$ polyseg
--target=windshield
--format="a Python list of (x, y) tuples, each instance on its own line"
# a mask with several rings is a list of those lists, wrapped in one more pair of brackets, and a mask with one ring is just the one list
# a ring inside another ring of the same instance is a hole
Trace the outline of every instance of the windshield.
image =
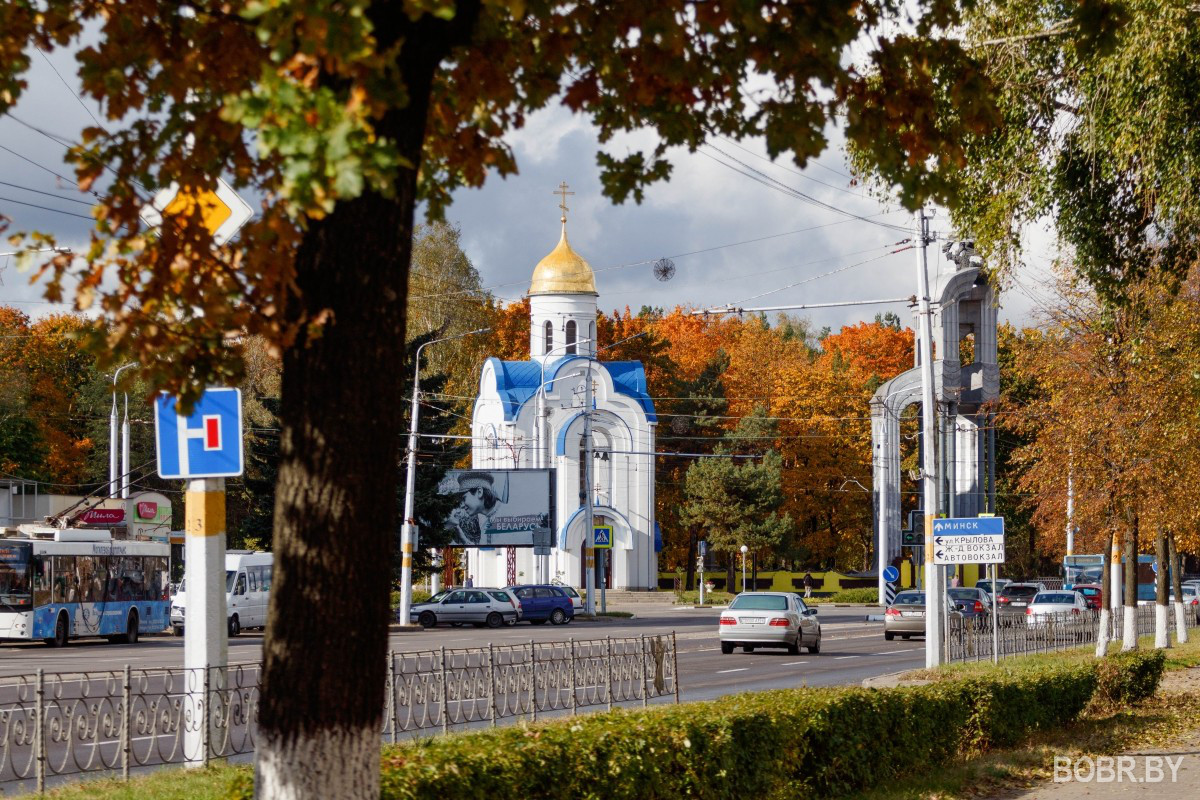
[(1002, 590), (1001, 595), (1008, 597), (1031, 597), (1037, 593), (1037, 588), (1032, 586), (1008, 586)]
[(976, 589), (968, 588), (952, 588), (948, 590), (950, 596), (955, 599), (961, 599), (978, 600), (979, 596)]
[(26, 543), (18, 543), (0, 542), (0, 604), (9, 605), (29, 605), (31, 596), (30, 577), (31, 546)]
[(226, 570), (226, 583), (225, 590), (227, 594), (232, 592), (236, 575), (236, 570)]
[(1074, 594), (1060, 593), (1038, 593), (1034, 599), (1034, 603), (1041, 604), (1064, 604), (1071, 605), (1075, 603)]
[(896, 596), (893, 605), (925, 605), (924, 592), (902, 592)]
[(747, 610), (787, 610), (787, 598), (779, 595), (739, 595), (730, 605), (730, 609)]

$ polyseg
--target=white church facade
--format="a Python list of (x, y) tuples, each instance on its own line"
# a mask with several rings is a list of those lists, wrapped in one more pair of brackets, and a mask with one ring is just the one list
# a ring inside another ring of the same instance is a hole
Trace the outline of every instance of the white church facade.
[(554, 495), (555, 518), (549, 555), (536, 555), (530, 548), (478, 548), (465, 550), (467, 571), (477, 587), (557, 581), (579, 587), (586, 586), (584, 540), (590, 529), (584, 514), (584, 447), (586, 380), (592, 380), (591, 434), (593, 451), (592, 490), (595, 523), (613, 526), (613, 547), (603, 574), (599, 558), (594, 566), (597, 584), (616, 589), (657, 589), (657, 555), (662, 543), (654, 517), (655, 466), (654, 447), (657, 419), (641, 362), (599, 361), (596, 345), (597, 295), (593, 270), (568, 242), (564, 207), (559, 245), (536, 266), (528, 294), (531, 304), (529, 361), (486, 360), (472, 417), (472, 466), (478, 469), (551, 468), (555, 470)]

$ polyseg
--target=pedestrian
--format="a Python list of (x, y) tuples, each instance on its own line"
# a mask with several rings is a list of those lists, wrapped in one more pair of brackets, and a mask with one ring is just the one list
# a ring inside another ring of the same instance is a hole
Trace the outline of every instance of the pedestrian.
[(465, 584), (465, 588), (473, 588), (474, 585), (472, 576), (467, 576)]
[(960, 585), (960, 580), (959, 576), (956, 572), (951, 579), (951, 588), (958, 588)]
[(813, 585), (813, 578), (810, 573), (806, 573), (803, 579), (804, 595), (806, 599), (811, 597), (811, 593)]

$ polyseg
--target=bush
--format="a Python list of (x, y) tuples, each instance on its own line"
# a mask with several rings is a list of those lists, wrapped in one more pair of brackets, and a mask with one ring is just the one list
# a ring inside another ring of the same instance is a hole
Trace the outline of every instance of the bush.
[(1162, 649), (1140, 650), (1111, 654), (1095, 663), (1098, 682), (1094, 700), (1099, 706), (1114, 706), (1139, 702), (1154, 694), (1161, 679), (1165, 664), (1165, 654)]
[[(386, 750), (383, 761), (382, 797), (409, 800), (464, 800), (539, 797), (604, 797), (610, 800), (675, 797), (717, 798), (759, 796), (835, 795), (869, 788), (923, 766), (946, 762), (960, 753), (1015, 743), (1032, 730), (1065, 724), (1076, 718), (1094, 695), (1098, 681), (1095, 668), (1082, 664), (1025, 673), (886, 690), (839, 688), (779, 690), (740, 695), (713, 701), (629, 712), (621, 711), (505, 729), (424, 740)], [(1123, 661), (1115, 670), (1142, 671), (1142, 666)]]
[(807, 602), (811, 604), (815, 601), (817, 604), (826, 603), (869, 604), (874, 604), (878, 602), (878, 590), (873, 588), (858, 588), (838, 591), (826, 597), (818, 598), (810, 598)]

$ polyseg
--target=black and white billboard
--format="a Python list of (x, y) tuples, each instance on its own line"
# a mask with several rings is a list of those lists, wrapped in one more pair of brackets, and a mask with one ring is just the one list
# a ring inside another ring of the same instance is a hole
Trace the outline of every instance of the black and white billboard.
[(439, 484), (437, 493), (460, 495), (460, 502), (446, 518), (445, 527), (455, 533), (452, 546), (469, 547), (518, 546), (525, 547), (550, 547), (554, 525), (554, 471), (550, 469), (534, 469), (494, 470), (472, 469), (450, 471)]

